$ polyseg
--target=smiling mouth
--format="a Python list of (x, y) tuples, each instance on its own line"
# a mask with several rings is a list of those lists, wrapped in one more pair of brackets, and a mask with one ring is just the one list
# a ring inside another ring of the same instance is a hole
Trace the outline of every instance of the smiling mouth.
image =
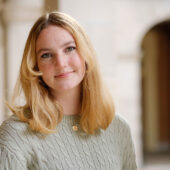
[(75, 71), (69, 71), (71, 72), (67, 72), (61, 73), (56, 75), (55, 78), (65, 78), (69, 76), (70, 74), (74, 72)]

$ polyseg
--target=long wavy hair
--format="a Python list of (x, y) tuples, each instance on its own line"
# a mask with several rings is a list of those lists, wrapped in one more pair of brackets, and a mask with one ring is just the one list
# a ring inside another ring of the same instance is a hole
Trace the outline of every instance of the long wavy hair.
[[(99, 72), (98, 65), (96, 61), (96, 56), (95, 52), (87, 35), (79, 23), (75, 19), (68, 15), (64, 13), (58, 12), (52, 12), (44, 15), (37, 20), (33, 26), (29, 34), (25, 47), (18, 77), (13, 94), (12, 100), (8, 104), (8, 106), (12, 112), (18, 116), (20, 120), (28, 123), (30, 127), (33, 131), (37, 131), (41, 133), (47, 134), (55, 132), (56, 126), (61, 122), (63, 114), (63, 110), (61, 106), (54, 99), (50, 93), (47, 85), (43, 82), (41, 77), (42, 73), (38, 69), (35, 48), (36, 41), (39, 35), (42, 30), (50, 25), (55, 25), (63, 28), (69, 32), (73, 37), (75, 41), (77, 49), (80, 55), (85, 60), (86, 66), (86, 72), (84, 78), (82, 82), (81, 101), (81, 111), (80, 126), (86, 133), (91, 134), (95, 133), (96, 130), (101, 128), (106, 129), (114, 118), (114, 105), (111, 96), (104, 85)], [(18, 103), (18, 99), (20, 99), (23, 95), (25, 99), (25, 104)]]

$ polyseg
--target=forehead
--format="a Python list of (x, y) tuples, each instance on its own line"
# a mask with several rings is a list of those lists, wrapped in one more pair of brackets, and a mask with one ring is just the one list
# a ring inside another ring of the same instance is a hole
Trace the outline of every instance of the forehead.
[(51, 42), (55, 42), (60, 43), (61, 41), (61, 43), (65, 41), (74, 41), (74, 39), (70, 32), (63, 28), (58, 26), (52, 25), (50, 25), (48, 26), (41, 31), (36, 41), (36, 45), (38, 45), (42, 43), (46, 43), (44, 42), (48, 41), (48, 43)]

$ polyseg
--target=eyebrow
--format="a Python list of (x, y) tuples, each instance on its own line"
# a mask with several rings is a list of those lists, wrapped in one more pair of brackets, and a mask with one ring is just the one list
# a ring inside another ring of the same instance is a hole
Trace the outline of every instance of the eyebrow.
[[(37, 51), (37, 55), (44, 51), (50, 51), (50, 48), (42, 48)], [(61, 45), (61, 47), (64, 47), (70, 44), (74, 43), (75, 45), (75, 41), (69, 41)]]

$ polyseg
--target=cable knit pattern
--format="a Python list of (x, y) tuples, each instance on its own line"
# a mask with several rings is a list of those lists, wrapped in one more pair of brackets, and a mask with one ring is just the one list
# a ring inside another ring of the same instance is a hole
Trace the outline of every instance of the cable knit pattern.
[[(137, 169), (136, 165), (134, 148), (129, 127), (125, 120), (116, 114), (115, 118), (107, 129), (108, 130), (98, 130), (95, 135), (88, 135), (84, 133), (81, 129), (79, 125), (79, 117), (75, 116), (64, 116), (63, 120), (57, 127), (57, 131), (55, 134), (51, 134), (46, 137), (39, 133), (35, 133), (29, 129), (27, 123), (19, 121), (15, 114), (5, 121), (4, 121), (0, 128), (0, 170), (24, 170), (28, 169), (33, 170), (135, 170)], [(74, 131), (72, 127), (74, 125), (78, 126), (78, 130)]]

